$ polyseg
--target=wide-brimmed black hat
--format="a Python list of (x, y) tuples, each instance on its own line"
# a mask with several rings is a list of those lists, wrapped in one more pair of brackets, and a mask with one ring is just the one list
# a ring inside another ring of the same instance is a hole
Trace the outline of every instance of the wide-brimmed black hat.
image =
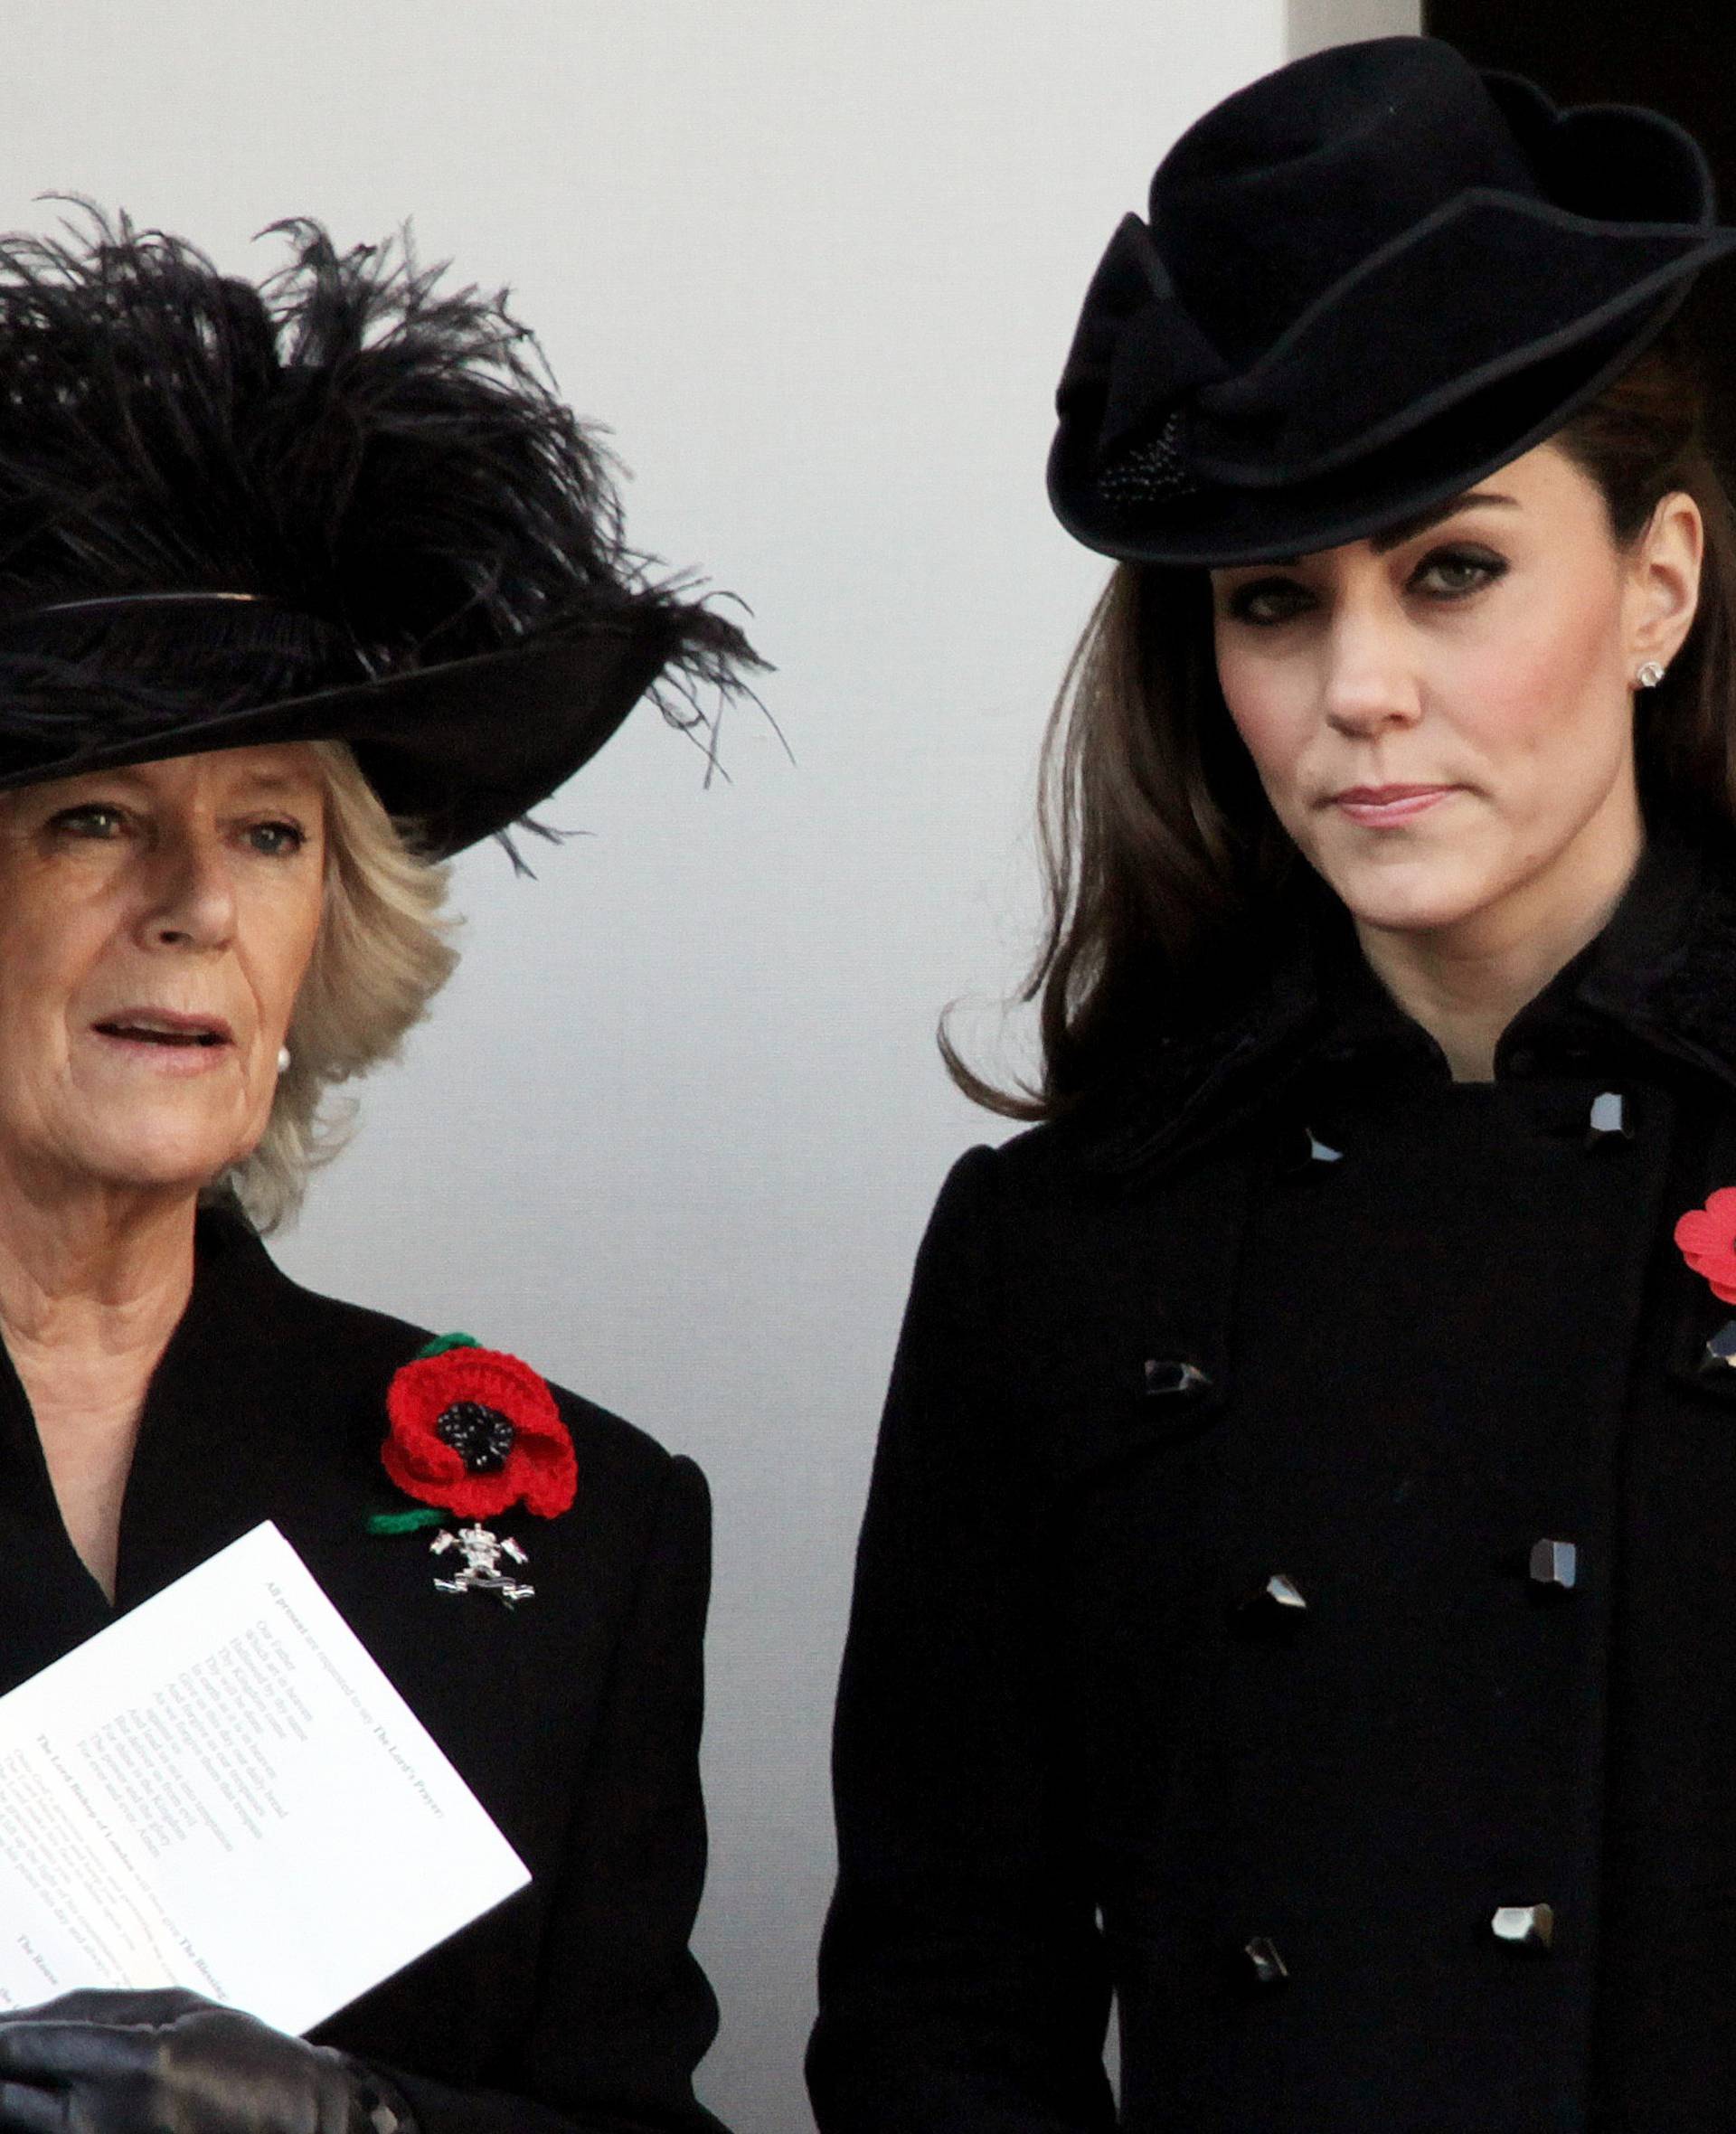
[(1182, 135), (1152, 178), (1148, 222), (1126, 217), (1092, 279), (1057, 397), (1060, 420), (1048, 467), (1051, 501), (1070, 533), (1104, 554), (1153, 563), (1218, 564), (1303, 552), (1356, 539), (1440, 502), (1546, 438), (1635, 359), (1663, 326), (1699, 269), (1736, 245), (1736, 231), (1717, 227), (1711, 175), (1696, 142), (1667, 118), (1636, 107), (1558, 109), (1533, 83), (1475, 69), (1444, 42), (1404, 36), (1336, 47), (1290, 64), (1229, 98)]
[(648, 690), (679, 724), (700, 719), (700, 693), (734, 687), (754, 657), (737, 627), (675, 584), (657, 585), (626, 543), (608, 465), (593, 437), (556, 395), (503, 298), (443, 286), (441, 270), (419, 268), (403, 238), (341, 253), (313, 222), (281, 223), (290, 261), (259, 285), (225, 276), (185, 241), (96, 216), (64, 239), (0, 241), (0, 789), (110, 767), (250, 743), (344, 740), (388, 809), (439, 856), (508, 828), (597, 751)]

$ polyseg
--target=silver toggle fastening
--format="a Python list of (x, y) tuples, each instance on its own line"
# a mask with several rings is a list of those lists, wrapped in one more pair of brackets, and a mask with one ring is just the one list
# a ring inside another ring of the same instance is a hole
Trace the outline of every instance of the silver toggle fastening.
[(1528, 1577), (1533, 1587), (1542, 1591), (1566, 1593), (1576, 1588), (1578, 1578), (1578, 1552), (1576, 1544), (1568, 1541), (1547, 1538), (1537, 1541), (1531, 1548), (1528, 1564)]
[(1603, 1091), (1595, 1098), (1590, 1108), (1587, 1130), (1588, 1144), (1593, 1146), (1611, 1140), (1631, 1138), (1632, 1129), (1628, 1118), (1628, 1108), (1623, 1095), (1617, 1091)]
[(1552, 1908), (1547, 1903), (1522, 1905), (1505, 1905), (1496, 1909), (1490, 1921), (1491, 1931), (1497, 1940), (1512, 1947), (1542, 1951), (1550, 1949), (1554, 1936), (1555, 1919)]
[(1148, 1359), (1144, 1365), (1144, 1390), (1148, 1397), (1165, 1398), (1179, 1396), (1191, 1398), (1210, 1391), (1212, 1383), (1209, 1374), (1187, 1359)]
[(442, 1529), (430, 1543), (431, 1553), (441, 1556), (455, 1546), (463, 1552), (464, 1564), (452, 1578), (436, 1578), (433, 1582), (438, 1591), (456, 1594), (475, 1591), (495, 1592), (508, 1608), (534, 1596), (533, 1586), (515, 1580), (502, 1562), (523, 1567), (528, 1561), (525, 1552), (513, 1538), (498, 1536), (477, 1523), (453, 1530)]

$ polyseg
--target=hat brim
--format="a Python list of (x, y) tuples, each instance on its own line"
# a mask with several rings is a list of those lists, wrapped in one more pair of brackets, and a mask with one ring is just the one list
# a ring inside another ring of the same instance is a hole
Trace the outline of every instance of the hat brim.
[(512, 826), (593, 756), (610, 739), (679, 647), (680, 626), (656, 607), (625, 608), (618, 622), (593, 618), (569, 630), (556, 626), (505, 650), (250, 707), (197, 713), (117, 739), (88, 736), (67, 746), (37, 747), (8, 735), (0, 766), (0, 791), (164, 759), (249, 746), (326, 741), (346, 741), (389, 814), (413, 826), (420, 849), (442, 858)]
[(1051, 502), (1064, 528), (1081, 543), (1116, 560), (1167, 566), (1216, 567), (1288, 559), (1369, 537), (1439, 505), (1552, 437), (1637, 359), (1679, 308), (1693, 281), (1689, 269), (1635, 315), (1625, 313), (1515, 372), (1506, 373), (1377, 449), (1285, 486), (1204, 483), (1165, 498), (1162, 511), (1118, 509), (1101, 496), (1064, 428), (1055, 437), (1047, 470)]

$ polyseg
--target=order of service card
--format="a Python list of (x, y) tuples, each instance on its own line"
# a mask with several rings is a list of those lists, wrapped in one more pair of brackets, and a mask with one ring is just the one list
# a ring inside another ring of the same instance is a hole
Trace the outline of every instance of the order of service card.
[(0, 1699), (0, 2007), (24, 2007), (71, 1988), (182, 1987), (247, 2010), (288, 2033), (306, 2031), (526, 1884), (529, 1874), (499, 1830), (272, 1524), (264, 1523)]

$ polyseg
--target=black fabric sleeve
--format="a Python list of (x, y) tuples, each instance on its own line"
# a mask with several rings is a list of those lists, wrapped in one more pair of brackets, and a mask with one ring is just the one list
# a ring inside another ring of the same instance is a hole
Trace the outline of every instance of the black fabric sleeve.
[(670, 1460), (631, 1614), (615, 1661), (599, 1737), (577, 1803), (561, 1886), (543, 1947), (541, 1990), (524, 2055), (523, 2086), (497, 2092), (455, 2089), (394, 2067), (383, 2071), (408, 2102), (423, 2134), (723, 2134), (719, 2122), (693, 2099), (691, 2076), (717, 2030), (716, 2002), (688, 1944), (705, 1874), (706, 1832), (697, 1763), (703, 1715), (703, 1638), (710, 1581), (710, 1502), (703, 1474), (691, 1460)]
[(961, 1159), (945, 1186), (919, 1258), (880, 1440), (860, 1550), (834, 1740), (841, 1874), (821, 1952), (820, 2015), (808, 2058), (809, 2085), (822, 2134), (1073, 2134), (1111, 2127), (1115, 2114), (1102, 2061), (1109, 1987), (1094, 1910), (1058, 1775), (1057, 1629), (1029, 1419), (1019, 1403), (1021, 1329), (1008, 1321), (997, 1158), (981, 1148)]

